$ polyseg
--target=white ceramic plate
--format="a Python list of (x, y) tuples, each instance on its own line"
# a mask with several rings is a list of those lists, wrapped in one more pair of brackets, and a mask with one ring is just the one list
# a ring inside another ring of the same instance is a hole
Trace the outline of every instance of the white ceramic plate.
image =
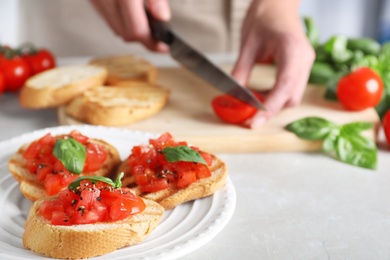
[[(166, 212), (159, 226), (141, 243), (133, 246), (120, 249), (112, 253), (95, 259), (175, 259), (185, 255), (197, 249), (212, 239), (224, 228), (231, 218), (235, 208), (236, 198), (235, 189), (229, 177), (226, 185), (212, 196), (183, 204)], [(118, 150), (122, 159), (126, 158), (130, 152), (132, 146), (148, 142), (149, 138), (155, 138), (157, 135), (141, 132), (137, 132), (115, 128), (88, 126), (64, 126), (44, 129), (32, 132), (0, 143), (0, 259), (40, 259), (44, 257), (23, 248), (22, 242), (23, 226), (32, 203), (23, 197), (16, 182), (8, 171), (7, 163), (11, 155), (22, 145), (38, 138), (49, 132), (54, 135), (68, 132), (75, 129), (92, 138), (101, 138), (115, 146)]]

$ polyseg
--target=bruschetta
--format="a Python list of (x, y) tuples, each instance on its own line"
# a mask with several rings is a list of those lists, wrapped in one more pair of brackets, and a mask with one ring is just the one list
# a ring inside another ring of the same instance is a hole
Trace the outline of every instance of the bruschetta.
[(23, 245), (34, 252), (55, 258), (77, 259), (103, 255), (114, 251), (119, 248), (125, 247), (140, 242), (155, 229), (164, 213), (164, 208), (154, 201), (141, 198), (135, 195), (128, 188), (121, 188), (117, 181), (113, 182), (109, 178), (95, 177), (81, 177), (69, 185), (68, 189), (63, 190), (55, 196), (42, 199), (35, 202), (29, 212), (25, 225), (25, 230), (23, 236)]
[(189, 145), (185, 142), (176, 142), (170, 133), (166, 133), (155, 139), (150, 139), (148, 144), (133, 147), (130, 154), (127, 159), (123, 161), (118, 169), (118, 174), (124, 171), (123, 185), (133, 189), (136, 194), (144, 198), (156, 201), (166, 209), (173, 208), (182, 203), (205, 197), (213, 194), (225, 184), (227, 176), (227, 167), (225, 163), (216, 156)]
[(103, 140), (93, 139), (83, 135), (77, 131), (73, 131), (68, 134), (53, 136), (49, 133), (37, 140), (24, 145), (17, 151), (13, 154), (8, 163), (9, 170), (13, 176), (20, 184), (20, 189), (23, 195), (32, 201), (57, 194), (61, 190), (80, 175), (91, 175), (112, 177), (120, 161), (120, 157), (116, 148)]

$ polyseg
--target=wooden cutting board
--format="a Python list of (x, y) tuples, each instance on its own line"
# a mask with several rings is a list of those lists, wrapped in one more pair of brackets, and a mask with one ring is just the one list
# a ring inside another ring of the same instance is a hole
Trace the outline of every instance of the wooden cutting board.
[[(325, 89), (323, 87), (308, 85), (302, 102), (299, 106), (292, 108), (287, 108), (271, 119), (262, 127), (254, 130), (235, 125), (229, 125), (222, 122), (214, 115), (210, 104), (213, 97), (222, 93), (184, 69), (175, 67), (176, 68), (159, 68), (158, 83), (171, 90), (170, 100), (161, 112), (150, 118), (125, 127), (129, 129), (157, 133), (170, 132), (176, 140), (184, 140), (209, 152), (220, 153), (265, 152), (290, 151), (316, 151), (321, 149), (321, 142), (315, 141), (306, 141), (283, 129), (288, 123), (306, 116), (317, 116), (325, 118), (339, 124), (356, 121), (372, 122), (378, 125), (379, 120), (373, 108), (360, 112), (347, 112), (336, 102), (327, 101), (323, 97)], [(258, 66), (253, 70), (249, 86), (260, 89), (269, 88), (274, 82), (275, 69), (270, 66)], [(58, 108), (59, 123), (65, 125), (78, 124), (82, 123), (67, 116), (62, 108)], [(376, 130), (366, 133), (374, 139), (376, 135)]]

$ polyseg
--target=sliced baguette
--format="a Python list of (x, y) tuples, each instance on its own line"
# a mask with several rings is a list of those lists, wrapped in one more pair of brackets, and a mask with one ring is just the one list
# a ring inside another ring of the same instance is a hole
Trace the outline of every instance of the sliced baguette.
[(145, 210), (120, 221), (81, 225), (63, 226), (52, 225), (45, 219), (38, 214), (40, 205), (42, 200), (36, 201), (31, 208), (25, 224), (25, 230), (23, 236), (23, 245), (34, 252), (46, 255), (55, 258), (77, 259), (90, 257), (107, 254), (123, 247), (139, 243), (155, 229), (164, 213), (164, 209), (157, 203), (153, 201), (144, 199), (146, 206)]
[(20, 104), (24, 107), (34, 109), (56, 107), (65, 104), (88, 89), (101, 85), (104, 83), (107, 77), (107, 71), (104, 67), (89, 65), (73, 65), (54, 68), (38, 74), (28, 79), (20, 92)]
[[(26, 144), (19, 148), (17, 152), (13, 154), (8, 163), (8, 167), (10, 172), (13, 176), (20, 184), (20, 189), (23, 195), (31, 201), (35, 201), (42, 198), (47, 197), (46, 191), (43, 183), (37, 179), (36, 175), (30, 173), (27, 165), (27, 161), (22, 155), (25, 150), (30, 144)], [(95, 139), (90, 139), (90, 142), (96, 143), (102, 145), (106, 148), (107, 156), (106, 160), (99, 170), (92, 172), (84, 172), (80, 175), (91, 175), (111, 177), (115, 172), (117, 167), (120, 162), (120, 157), (118, 152), (116, 148), (104, 141)]]
[(114, 56), (98, 57), (90, 61), (90, 64), (101, 66), (105, 67), (108, 71), (108, 75), (106, 85), (113, 86), (125, 86), (134, 82), (138, 82), (155, 83), (157, 79), (157, 69), (150, 63), (144, 59), (129, 55), (124, 55), (120, 56)]
[(165, 105), (169, 97), (170, 92), (166, 89), (158, 86), (145, 83), (137, 83), (130, 87), (106, 87), (102, 86), (88, 90), (81, 95), (72, 100), (65, 108), (65, 112), (68, 116), (89, 124), (96, 125), (115, 126), (128, 125), (150, 117), (159, 112)]
[[(228, 173), (226, 164), (216, 156), (212, 155), (213, 160), (210, 169), (212, 176), (200, 179), (183, 189), (178, 189), (170, 188), (156, 192), (150, 193), (142, 193), (138, 187), (133, 188), (133, 189), (137, 195), (147, 199), (153, 200), (157, 202), (166, 209), (171, 209), (183, 203), (197, 199), (209, 196), (213, 194), (222, 187), (223, 187), (226, 182), (227, 175)], [(135, 186), (134, 179), (129, 172), (129, 168), (127, 160), (123, 161), (118, 169), (118, 174), (122, 172), (126, 173), (122, 179), (122, 184), (131, 187)]]

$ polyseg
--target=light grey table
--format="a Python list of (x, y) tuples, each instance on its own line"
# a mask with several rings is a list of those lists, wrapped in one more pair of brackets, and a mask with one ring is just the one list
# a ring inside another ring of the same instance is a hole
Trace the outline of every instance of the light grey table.
[[(237, 192), (237, 201), (235, 213), (225, 228), (207, 244), (182, 259), (390, 259), (390, 150), (381, 134), (379, 146), (378, 168), (373, 171), (347, 165), (334, 160), (319, 153), (268, 153), (246, 154), (222, 154), (218, 155), (228, 164), (230, 176)], [(46, 110), (32, 111), (21, 108), (15, 95), (6, 94), (0, 97), (0, 141), (42, 128), (56, 126), (57, 118), (54, 110)], [(67, 59), (61, 64), (72, 63), (74, 60)]]

